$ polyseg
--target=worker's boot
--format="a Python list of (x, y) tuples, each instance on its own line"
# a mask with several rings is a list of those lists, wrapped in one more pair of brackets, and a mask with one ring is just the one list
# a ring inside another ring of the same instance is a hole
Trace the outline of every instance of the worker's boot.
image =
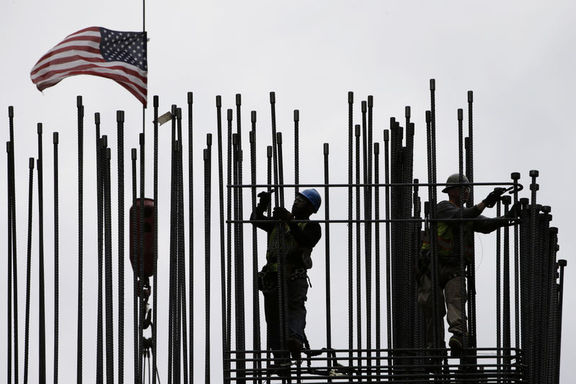
[(300, 360), (301, 358), (301, 354), (303, 346), (303, 345), (302, 341), (295, 337), (289, 337), (287, 340), (287, 348), (288, 350), (291, 354), (292, 358), (296, 360)]
[(450, 338), (449, 343), (449, 344), (451, 351), (451, 356), (454, 357), (461, 357), (463, 352), (464, 346), (464, 340), (463, 335), (459, 334), (455, 334)]

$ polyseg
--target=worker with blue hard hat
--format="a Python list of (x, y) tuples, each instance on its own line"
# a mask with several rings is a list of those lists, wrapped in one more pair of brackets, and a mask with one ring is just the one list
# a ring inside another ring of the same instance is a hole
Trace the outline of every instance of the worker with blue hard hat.
[[(311, 251), (321, 238), (321, 226), (316, 222), (309, 221), (310, 216), (319, 210), (321, 203), (321, 195), (314, 189), (308, 189), (297, 192), (291, 211), (281, 207), (274, 207), (271, 218), (264, 214), (270, 204), (272, 191), (259, 193), (259, 202), (251, 216), (254, 225), (268, 233), (268, 247), (266, 255), (266, 263), (258, 275), (258, 288), (263, 292), (269, 349), (273, 350), (274, 362), (271, 366), (273, 372), (281, 376), (289, 375), (291, 362), (289, 357), (299, 358), (301, 351), (308, 343), (305, 333), (306, 317), (306, 309), (305, 304), (309, 283), (307, 272), (312, 266)], [(278, 274), (281, 264), (283, 267), (284, 285), (285, 323), (280, 322), (280, 310), (282, 303), (278, 288)], [(281, 340), (282, 328), (285, 325), (284, 340)]]

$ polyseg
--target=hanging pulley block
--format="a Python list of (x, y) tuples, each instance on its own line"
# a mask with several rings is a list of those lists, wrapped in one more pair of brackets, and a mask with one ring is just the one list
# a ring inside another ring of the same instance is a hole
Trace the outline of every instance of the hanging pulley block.
[[(154, 272), (154, 240), (155, 236), (154, 203), (154, 199), (145, 198), (143, 199), (138, 199), (130, 209), (130, 260), (134, 273), (140, 278), (144, 278), (152, 276)], [(143, 229), (142, 233), (140, 229), (141, 222)]]

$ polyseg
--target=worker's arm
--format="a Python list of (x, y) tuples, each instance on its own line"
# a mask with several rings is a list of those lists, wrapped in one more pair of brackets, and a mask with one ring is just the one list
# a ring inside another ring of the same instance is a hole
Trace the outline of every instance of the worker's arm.
[(321, 237), (321, 232), (320, 225), (315, 222), (307, 222), (305, 226), (300, 226), (298, 221), (294, 221), (294, 215), (286, 209), (282, 207), (275, 207), (273, 211), (273, 218), (283, 221), (289, 226), (290, 232), (300, 247), (310, 248), (314, 247)]
[(495, 230), (504, 226), (510, 225), (513, 223), (509, 217), (502, 216), (494, 218), (490, 218), (483, 216), (479, 216), (474, 223), (474, 231), (486, 234), (494, 231)]
[(299, 226), (297, 222), (289, 221), (288, 223), (291, 233), (295, 239), (301, 247), (309, 248), (313, 248), (317, 244), (321, 237), (321, 229), (320, 225), (316, 222), (310, 222), (305, 225), (303, 229)]
[(465, 218), (463, 219), (475, 218), (479, 216), (485, 208), (485, 204), (482, 202), (474, 206), (469, 208), (463, 207), (458, 207), (454, 204), (449, 201), (441, 201), (437, 206), (437, 219), (452, 219)]

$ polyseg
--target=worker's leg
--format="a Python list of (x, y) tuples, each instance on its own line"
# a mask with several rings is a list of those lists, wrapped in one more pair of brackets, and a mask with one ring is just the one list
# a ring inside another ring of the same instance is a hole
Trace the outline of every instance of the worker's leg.
[[(279, 305), (278, 289), (264, 293), (264, 303), (265, 315), (267, 326), (267, 337), (269, 349), (278, 351), (281, 348), (280, 335)], [(284, 357), (283, 353), (274, 353), (275, 358)]]
[(287, 343), (290, 350), (297, 351), (301, 350), (306, 339), (305, 335), (306, 317), (306, 310), (305, 303), (307, 299), (308, 282), (305, 277), (289, 280), (287, 284), (287, 294), (287, 316), (288, 334)]
[(466, 315), (465, 311), (466, 291), (461, 284), (465, 283), (465, 278), (461, 276), (458, 266), (452, 269), (454, 270), (447, 272), (451, 277), (446, 283), (445, 289), (447, 312), (447, 318), (449, 326), (449, 330), (453, 335), (450, 339), (449, 344), (452, 351), (452, 356), (461, 356), (464, 345), (464, 336), (466, 332)]
[(447, 318), (449, 326), (449, 332), (455, 334), (464, 335), (466, 332), (466, 316), (465, 311), (466, 293), (462, 289), (463, 277), (458, 274), (446, 282), (445, 290), (447, 311)]
[[(434, 302), (432, 282), (431, 277), (427, 274), (423, 274), (418, 281), (418, 303), (424, 315), (426, 324), (426, 348), (434, 348), (434, 313), (433, 306)], [(441, 287), (438, 287), (438, 295), (437, 299), (438, 313), (438, 317), (436, 323), (437, 329), (438, 345), (435, 347), (444, 347), (444, 326), (443, 319), (445, 314), (446, 314), (444, 306), (444, 298)]]

